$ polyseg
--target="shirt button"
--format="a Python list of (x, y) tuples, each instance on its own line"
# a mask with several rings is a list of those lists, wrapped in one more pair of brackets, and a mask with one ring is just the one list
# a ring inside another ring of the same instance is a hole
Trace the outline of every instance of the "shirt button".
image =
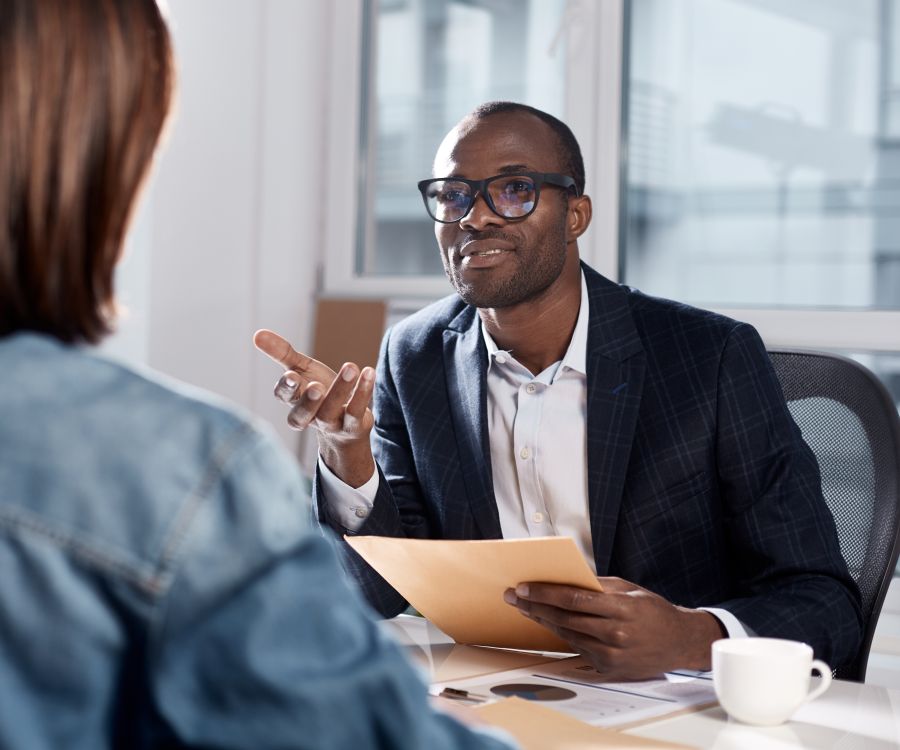
[(530, 455), (530, 451), (527, 447), (523, 447), (520, 451), (520, 454), (519, 454), (522, 459), (528, 459)]
[(367, 510), (363, 507), (357, 507), (354, 509), (355, 515), (359, 518), (365, 518), (367, 515)]
[(526, 391), (528, 394), (532, 394), (536, 391), (536, 387), (533, 383), (529, 383), (526, 387)]
[(504, 364), (507, 362), (507, 358), (505, 354), (501, 353), (498, 353), (495, 357), (495, 361), (499, 364)]
[(543, 514), (540, 512), (535, 512), (533, 515), (533, 521), (538, 524), (542, 523), (543, 519)]

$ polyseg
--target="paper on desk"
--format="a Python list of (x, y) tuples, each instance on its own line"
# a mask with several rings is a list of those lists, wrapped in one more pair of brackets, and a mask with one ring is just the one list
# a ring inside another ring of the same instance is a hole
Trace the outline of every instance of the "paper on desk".
[(656, 749), (686, 748), (686, 746), (621, 733), (617, 731), (596, 727), (536, 703), (520, 698), (512, 697), (473, 709), (489, 724), (504, 729), (515, 737), (524, 750), (590, 750), (594, 748), (605, 748), (609, 750), (635, 750), (639, 748)]
[(596, 672), (587, 657), (574, 656), (539, 665), (462, 680), (433, 684), (430, 689), (436, 695), (449, 688), (457, 694), (464, 693), (476, 699), (493, 701), (498, 696), (534, 697), (552, 704), (554, 710), (595, 726), (620, 729), (635, 726), (688, 711), (698, 711), (715, 704), (716, 698), (712, 680), (707, 677), (668, 673), (651, 680), (612, 683)]
[(408, 539), (370, 536), (352, 536), (345, 540), (419, 612), (459, 643), (545, 651), (572, 651), (571, 647), (547, 629), (527, 618), (503, 600), (503, 591), (529, 581), (567, 584), (597, 591), (603, 590), (570, 537), (557, 537), (478, 541)]

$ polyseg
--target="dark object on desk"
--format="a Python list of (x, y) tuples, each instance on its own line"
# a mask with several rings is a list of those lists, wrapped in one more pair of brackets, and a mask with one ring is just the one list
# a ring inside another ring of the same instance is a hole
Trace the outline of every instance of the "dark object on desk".
[(856, 658), (835, 670), (838, 678), (863, 682), (872, 641), (880, 611), (898, 559), (900, 526), (900, 421), (894, 401), (880, 381), (867, 369), (853, 360), (833, 354), (805, 351), (770, 350), (769, 354), (793, 416), (819, 464), (824, 497), (834, 517), (842, 554), (861, 591), (863, 622), (863, 640)]
[(491, 692), (502, 697), (518, 697), (532, 701), (554, 701), (567, 700), (577, 697), (577, 693), (569, 689), (551, 685), (535, 683), (515, 683), (509, 684), (497, 685), (491, 688)]

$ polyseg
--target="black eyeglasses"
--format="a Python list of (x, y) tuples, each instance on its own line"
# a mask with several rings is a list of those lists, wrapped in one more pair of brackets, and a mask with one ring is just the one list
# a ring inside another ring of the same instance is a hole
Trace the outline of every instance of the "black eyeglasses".
[(440, 223), (456, 223), (469, 213), (477, 196), (481, 194), (490, 210), (504, 219), (522, 219), (531, 214), (537, 207), (541, 187), (546, 184), (571, 190), (577, 194), (574, 179), (570, 176), (554, 173), (503, 174), (480, 180), (472, 180), (461, 178), (434, 178), (418, 182), (418, 188), (422, 195), (425, 206), (431, 218)]

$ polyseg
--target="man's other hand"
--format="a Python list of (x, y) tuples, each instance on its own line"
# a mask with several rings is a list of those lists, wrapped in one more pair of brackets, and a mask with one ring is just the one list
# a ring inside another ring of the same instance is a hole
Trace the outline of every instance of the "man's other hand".
[(610, 681), (649, 679), (674, 669), (709, 670), (711, 661), (710, 648), (713, 641), (726, 635), (717, 618), (705, 611), (678, 607), (652, 592), (619, 578), (601, 577), (599, 581), (604, 590), (599, 592), (564, 585), (532, 582), (519, 584), (515, 589), (507, 589), (503, 598), (529, 618), (548, 628), (572, 645), (575, 650), (589, 658), (595, 669)]

